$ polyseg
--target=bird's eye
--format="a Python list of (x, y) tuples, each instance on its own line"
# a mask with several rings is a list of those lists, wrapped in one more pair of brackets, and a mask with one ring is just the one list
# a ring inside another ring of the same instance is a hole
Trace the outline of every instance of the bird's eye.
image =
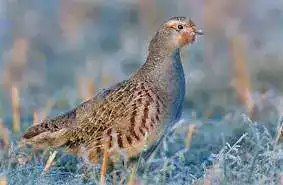
[(178, 29), (181, 30), (183, 29), (183, 25), (178, 25)]

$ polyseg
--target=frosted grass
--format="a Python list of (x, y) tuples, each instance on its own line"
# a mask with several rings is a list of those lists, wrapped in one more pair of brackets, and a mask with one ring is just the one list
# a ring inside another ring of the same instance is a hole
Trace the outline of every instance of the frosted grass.
[[(145, 184), (203, 184), (208, 181), (214, 184), (258, 184), (259, 182), (265, 184), (278, 184), (282, 177), (283, 161), (283, 152), (281, 142), (275, 143), (276, 139), (277, 129), (281, 123), (280, 121), (266, 125), (253, 122), (244, 115), (235, 112), (233, 118), (228, 120), (214, 121), (208, 121), (194, 120), (197, 127), (197, 132), (193, 136), (191, 146), (189, 150), (185, 149), (184, 139), (185, 137), (184, 133), (174, 132), (166, 137), (154, 159), (147, 162), (141, 161), (137, 174), (138, 178)], [(43, 170), (48, 157), (39, 153), (39, 157), (32, 156), (32, 160), (19, 160), (19, 158), (28, 158), (31, 152), (30, 149), (19, 150), (14, 143), (10, 148), (9, 152), (2, 152), (0, 160), (0, 176), (6, 176), (8, 180), (9, 184), (62, 184), (98, 184), (100, 176), (100, 165), (95, 167), (87, 165), (75, 156), (59, 152), (55, 160), (55, 164), (51, 167), (49, 171), (43, 174)], [(108, 173), (107, 182), (112, 185), (112, 176), (114, 172), (122, 177), (131, 175), (130, 168), (124, 168), (123, 165), (118, 165), (112, 173)], [(193, 121), (189, 117), (179, 124), (183, 126)], [(87, 166), (88, 172), (87, 176), (84, 170)]]

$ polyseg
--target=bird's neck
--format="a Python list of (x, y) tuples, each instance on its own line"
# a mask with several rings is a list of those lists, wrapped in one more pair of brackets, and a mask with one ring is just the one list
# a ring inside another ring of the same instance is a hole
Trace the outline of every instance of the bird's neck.
[(135, 75), (137, 77), (140, 79), (144, 79), (151, 82), (161, 93), (165, 94), (169, 100), (174, 104), (180, 104), (183, 100), (185, 92), (185, 81), (183, 69), (180, 56), (180, 51), (181, 50), (177, 49), (172, 52), (168, 52), (168, 50), (160, 49), (155, 47), (155, 50), (150, 50), (146, 63), (141, 67)]

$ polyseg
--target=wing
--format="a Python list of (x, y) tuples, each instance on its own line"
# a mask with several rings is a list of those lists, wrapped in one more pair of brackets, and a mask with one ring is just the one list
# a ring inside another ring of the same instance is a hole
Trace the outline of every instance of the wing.
[(98, 93), (94, 98), (95, 102), (96, 101), (103, 99), (112, 92), (113, 92), (120, 88), (121, 87), (126, 86), (124, 85), (128, 82), (125, 80), (124, 81), (117, 83), (113, 85), (108, 88), (104, 89), (99, 92)]
[(101, 91), (93, 98), (77, 106), (77, 107), (70, 111), (66, 113), (51, 119), (48, 119), (43, 122), (32, 127), (27, 130), (23, 136), (23, 138), (24, 138), (31, 141), (31, 143), (35, 143), (39, 144), (43, 142), (47, 142), (50, 145), (56, 147), (65, 143), (67, 141), (63, 140), (62, 140), (58, 143), (55, 138), (63, 134), (67, 131), (76, 128), (78, 115), (81, 116), (87, 115), (83, 114), (92, 110), (95, 103), (100, 101), (104, 98), (109, 94), (117, 89), (121, 86), (126, 83), (126, 81), (122, 81), (122, 82), (116, 84), (108, 88)]
[(72, 151), (83, 145), (88, 150), (95, 150), (94, 153), (100, 153), (105, 140), (110, 140), (110, 146), (119, 150), (123, 150), (127, 153), (128, 157), (139, 154), (145, 144), (151, 145), (160, 137), (161, 121), (166, 118), (167, 112), (167, 107), (163, 101), (162, 96), (158, 95), (154, 88), (147, 83), (143, 82), (137, 82), (133, 83), (129, 83), (124, 86), (121, 86), (117, 89), (106, 95), (104, 99), (93, 107), (92, 114), (91, 116), (81, 117), (82, 119), (78, 120), (78, 124), (77, 129), (73, 131), (72, 136), (67, 136), (72, 139), (68, 144)]

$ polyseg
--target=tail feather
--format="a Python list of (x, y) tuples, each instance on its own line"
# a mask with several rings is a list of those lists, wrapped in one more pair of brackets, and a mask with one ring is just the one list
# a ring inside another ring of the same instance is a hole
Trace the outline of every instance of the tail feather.
[(30, 128), (29, 128), (23, 136), (26, 139), (30, 139), (36, 136), (45, 132), (52, 132), (50, 133), (56, 132), (64, 128), (68, 128), (69, 127), (75, 123), (76, 115), (76, 109), (59, 116), (52, 119), (45, 120), (45, 121)]
[(52, 147), (57, 147), (62, 146), (67, 143), (68, 143), (70, 137), (71, 132), (76, 128), (77, 117), (80, 113), (81, 117), (83, 117), (86, 115), (85, 112), (90, 112), (92, 108), (93, 103), (93, 99), (90, 100), (85, 102), (81, 104), (76, 108), (66, 113), (56, 117), (55, 118), (46, 120), (43, 122), (30, 128), (24, 133), (23, 138), (24, 138), (26, 143), (31, 144), (44, 145), (48, 145)]
[(53, 148), (56, 148), (61, 146), (68, 142), (68, 136), (67, 138), (68, 128), (59, 128), (56, 124), (58, 123), (55, 118), (54, 120), (50, 120), (44, 121), (44, 122), (37, 125), (33, 126), (26, 131), (23, 136), (24, 139), (26, 144), (36, 145), (37, 148), (41, 148), (44, 147), (49, 146)]
[(46, 120), (41, 123), (31, 127), (24, 133), (23, 138), (25, 139), (25, 143), (30, 144), (37, 145), (38, 147), (49, 146), (53, 148), (59, 147), (63, 145), (68, 142), (68, 139), (67, 134), (75, 123), (76, 115), (76, 110), (74, 110), (67, 113), (54, 118)]
[(28, 139), (30, 139), (46, 131), (49, 131), (45, 129), (42, 125), (43, 124), (39, 124), (37, 125), (36, 125), (28, 129), (23, 136), (23, 138)]
[(61, 129), (61, 130), (54, 132), (47, 131), (25, 140), (25, 143), (28, 144), (35, 145), (37, 149), (38, 148), (48, 147), (55, 148), (60, 147), (65, 145), (68, 141), (69, 140), (67, 136), (68, 130), (66, 129)]

